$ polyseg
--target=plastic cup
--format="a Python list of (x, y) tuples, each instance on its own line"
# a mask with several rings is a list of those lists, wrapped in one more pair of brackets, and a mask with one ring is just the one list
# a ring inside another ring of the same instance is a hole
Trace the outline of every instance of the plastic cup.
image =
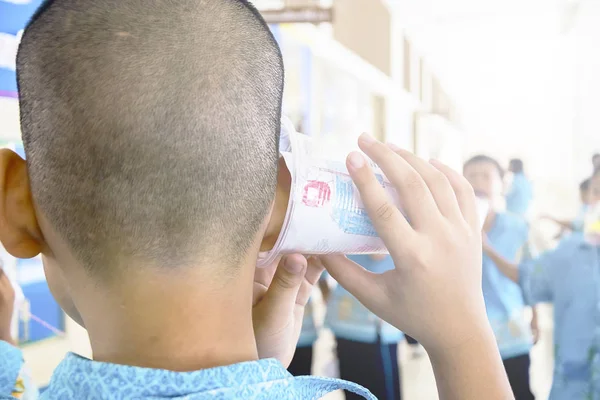
[[(348, 172), (344, 159), (331, 159), (318, 148), (310, 137), (297, 133), (289, 122), (282, 121), (282, 137), (286, 138), (286, 146), (280, 151), (291, 176), (291, 184), (286, 214), (279, 236), (271, 250), (259, 254), (258, 266), (263, 267), (270, 264), (280, 255), (298, 253), (309, 255), (338, 254), (386, 254), (387, 250), (369, 218), (355, 186)], [(400, 203), (397, 192), (379, 168), (372, 163), (377, 178), (395, 204), (400, 208)], [(482, 225), (488, 210), (487, 201), (479, 200), (478, 205), (478, 212), (481, 217)]]

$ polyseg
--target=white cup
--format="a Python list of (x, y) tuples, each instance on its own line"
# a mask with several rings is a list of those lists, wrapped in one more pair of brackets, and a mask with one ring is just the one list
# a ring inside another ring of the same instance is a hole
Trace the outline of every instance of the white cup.
[[(307, 255), (338, 254), (386, 254), (387, 250), (369, 218), (355, 186), (346, 168), (345, 159), (329, 159), (309, 137), (295, 132), (293, 125), (284, 119), (282, 123), (282, 144), (281, 153), (291, 177), (291, 186), (286, 214), (279, 236), (271, 250), (259, 254), (258, 266), (262, 267), (270, 264), (281, 254), (299, 253)], [(379, 168), (372, 163), (377, 178), (395, 204), (400, 208), (400, 203), (397, 192)], [(488, 202), (479, 198), (477, 207), (482, 226), (489, 207)]]

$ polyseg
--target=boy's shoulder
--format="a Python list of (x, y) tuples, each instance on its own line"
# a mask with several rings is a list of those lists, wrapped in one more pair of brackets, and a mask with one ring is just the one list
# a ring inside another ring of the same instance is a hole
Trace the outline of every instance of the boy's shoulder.
[(543, 266), (547, 270), (559, 273), (560, 280), (564, 278), (566, 274), (570, 274), (573, 266), (576, 270), (580, 270), (581, 265), (588, 263), (588, 260), (594, 260), (596, 257), (589, 257), (589, 252), (594, 249), (585, 241), (584, 236), (577, 233), (573, 233), (559, 242), (555, 248), (547, 251), (536, 260), (537, 264)]
[(580, 253), (589, 251), (593, 246), (585, 240), (585, 235), (581, 232), (577, 231), (570, 234), (561, 240), (554, 251), (555, 254), (569, 257), (574, 256)]

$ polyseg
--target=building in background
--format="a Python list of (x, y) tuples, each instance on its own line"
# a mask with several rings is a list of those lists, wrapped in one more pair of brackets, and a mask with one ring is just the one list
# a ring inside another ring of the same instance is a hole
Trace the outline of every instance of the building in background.
[(355, 147), (356, 137), (363, 132), (369, 132), (378, 138), (417, 151), (421, 156), (440, 158), (455, 166), (464, 156), (464, 139), (459, 127), (456, 109), (440, 81), (423, 57), (407, 36), (400, 18), (387, 0), (258, 0), (254, 3), (269, 21), (282, 49), (286, 71), (286, 87), (284, 95), (284, 111), (306, 133), (321, 140), (334, 151), (344, 153)]

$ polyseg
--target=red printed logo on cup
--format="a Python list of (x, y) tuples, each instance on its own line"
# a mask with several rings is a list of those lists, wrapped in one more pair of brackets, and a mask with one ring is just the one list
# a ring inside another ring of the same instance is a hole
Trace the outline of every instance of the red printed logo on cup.
[(308, 206), (313, 207), (321, 207), (330, 201), (331, 195), (331, 189), (328, 183), (320, 181), (312, 181), (308, 181), (308, 182), (304, 188), (303, 197), (303, 203)]

